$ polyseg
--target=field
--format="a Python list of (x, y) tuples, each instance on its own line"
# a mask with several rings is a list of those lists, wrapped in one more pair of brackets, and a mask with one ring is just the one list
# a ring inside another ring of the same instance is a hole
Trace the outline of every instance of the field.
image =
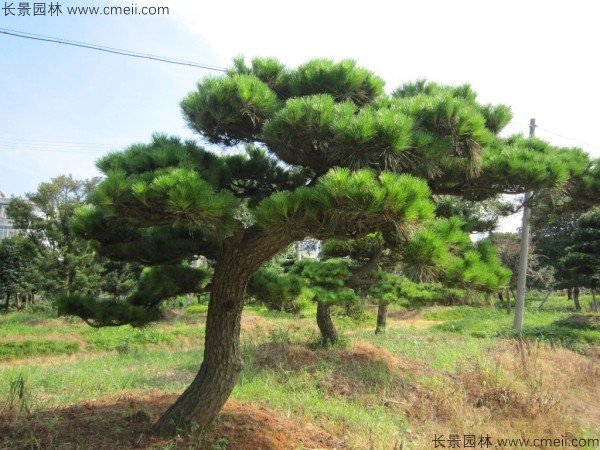
[(317, 332), (312, 309), (295, 316), (251, 306), (245, 308), (242, 327), (245, 368), (222, 414), (208, 431), (191, 430), (169, 440), (148, 435), (147, 429), (192, 380), (201, 361), (206, 306), (190, 306), (181, 316), (138, 330), (129, 327), (94, 329), (75, 319), (58, 318), (50, 311), (10, 313), (0, 316), (0, 449), (118, 449), (122, 448), (183, 449), (422, 449), (446, 446), (480, 448), (528, 448), (522, 443), (502, 444), (499, 439), (530, 439), (530, 448), (562, 448), (547, 441), (534, 447), (533, 439), (579, 440), (579, 448), (597, 448), (600, 435), (600, 318), (586, 313), (574, 317), (565, 298), (550, 298), (542, 312), (537, 312), (537, 301), (529, 301), (522, 339), (511, 333), (511, 318), (501, 310), (460, 306), (406, 310), (390, 307), (387, 333), (374, 335), (375, 310), (368, 310), (361, 319), (335, 318), (344, 336), (340, 345), (326, 349), (316, 347)]

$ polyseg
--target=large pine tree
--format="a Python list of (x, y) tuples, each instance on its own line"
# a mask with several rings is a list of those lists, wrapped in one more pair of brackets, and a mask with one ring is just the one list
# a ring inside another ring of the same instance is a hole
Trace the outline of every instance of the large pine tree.
[[(80, 210), (74, 228), (79, 234), (93, 240), (101, 254), (116, 260), (137, 261), (153, 268), (144, 272), (139, 291), (124, 302), (96, 302), (90, 298), (69, 296), (61, 301), (62, 312), (78, 315), (93, 325), (143, 324), (160, 316), (159, 304), (168, 295), (210, 289), (204, 357), (195, 380), (155, 425), (156, 432), (168, 433), (194, 422), (203, 428), (216, 416), (232, 391), (242, 367), (239, 334), (246, 285), (254, 272), (289, 244), (304, 237), (354, 239), (375, 231), (398, 235), (432, 215), (435, 207), (429, 198), (432, 193), (461, 195), (478, 201), (501, 192), (516, 192), (560, 185), (586, 170), (587, 158), (582, 152), (569, 153), (520, 138), (505, 141), (496, 135), (510, 120), (510, 110), (504, 106), (479, 105), (470, 86), (447, 87), (425, 82), (406, 84), (391, 95), (385, 94), (383, 79), (349, 61), (314, 60), (293, 70), (272, 59), (254, 59), (249, 66), (240, 58), (226, 75), (204, 79), (180, 104), (188, 124), (206, 141), (224, 149), (220, 156), (193, 143), (158, 135), (149, 144), (137, 145), (99, 160), (98, 167), (107, 176), (91, 198), (93, 206)], [(212, 274), (180, 263), (186, 259), (200, 254), (215, 262)]]

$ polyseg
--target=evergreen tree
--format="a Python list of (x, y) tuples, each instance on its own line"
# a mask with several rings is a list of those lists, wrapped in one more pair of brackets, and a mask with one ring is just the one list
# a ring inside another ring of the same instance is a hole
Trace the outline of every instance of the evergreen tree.
[(413, 233), (409, 233), (397, 242), (384, 239), (380, 234), (355, 241), (329, 241), (324, 244), (322, 256), (348, 257), (357, 262), (357, 268), (347, 285), (356, 287), (360, 286), (371, 296), (378, 300), (378, 312), (376, 334), (385, 331), (387, 311), (387, 306), (393, 302), (406, 301), (410, 304), (435, 300), (450, 303), (464, 300), (469, 293), (480, 292), (495, 292), (505, 285), (510, 275), (510, 271), (502, 267), (500, 259), (489, 242), (485, 240), (472, 244), (468, 233), (464, 231), (466, 223), (458, 217), (438, 218), (425, 224)]
[(262, 267), (252, 276), (247, 287), (247, 294), (266, 306), (270, 309), (284, 312), (296, 313), (308, 306), (301, 295), (305, 286), (304, 279), (295, 273), (286, 273), (282, 270)]
[(4, 299), (4, 310), (8, 311), (11, 297), (15, 299), (15, 303), (18, 303), (18, 296), (22, 294), (30, 294), (35, 288), (31, 283), (32, 279), (35, 278), (34, 269), (34, 250), (29, 242), (23, 237), (18, 235), (11, 238), (0, 240), (0, 299)]
[[(79, 315), (95, 325), (142, 324), (159, 317), (161, 300), (175, 292), (188, 292), (207, 282), (207, 272), (179, 265), (183, 259), (201, 254), (214, 262), (206, 327), (204, 359), (192, 384), (155, 425), (156, 432), (170, 433), (195, 421), (202, 428), (212, 421), (230, 394), (242, 367), (239, 336), (245, 288), (253, 274), (269, 259), (295, 241), (311, 236), (318, 239), (355, 239), (376, 231), (403, 236), (410, 227), (432, 217), (434, 209), (430, 193), (460, 195), (477, 201), (503, 192), (517, 193), (549, 186), (566, 185), (571, 177), (583, 173), (588, 162), (582, 151), (575, 156), (537, 141), (500, 139), (496, 134), (511, 119), (508, 107), (479, 104), (471, 87), (447, 87), (424, 83), (399, 89), (394, 95), (385, 95), (383, 80), (351, 61), (314, 60), (293, 70), (272, 59), (254, 59), (249, 66), (240, 58), (225, 76), (205, 78), (180, 104), (188, 124), (207, 141), (232, 151), (217, 156), (193, 143), (158, 135), (148, 144), (140, 144), (101, 159), (97, 165), (106, 177), (91, 198), (92, 205), (79, 211), (74, 227), (78, 234), (94, 241), (100, 254), (116, 260), (135, 261), (151, 266), (143, 286), (151, 295), (133, 295), (125, 302), (95, 302), (93, 298), (66, 297), (61, 312)], [(241, 207), (251, 212), (251, 221), (244, 220)]]
[(103, 262), (103, 269), (101, 273), (101, 283), (100, 288), (102, 292), (108, 294), (118, 301), (129, 296), (138, 288), (138, 284), (143, 267), (139, 264), (135, 263), (125, 263), (117, 261), (109, 261)]
[(349, 261), (341, 259), (331, 259), (324, 261), (318, 261), (305, 259), (295, 264), (294, 272), (299, 274), (305, 279), (310, 291), (312, 300), (317, 303), (316, 321), (321, 335), (321, 345), (326, 346), (337, 343), (339, 336), (337, 330), (332, 320), (330, 310), (333, 305), (344, 305), (358, 303), (358, 298), (353, 289), (347, 286), (352, 274)]
[(88, 242), (75, 234), (70, 226), (77, 208), (83, 205), (89, 192), (97, 186), (99, 179), (83, 180), (76, 180), (69, 176), (62, 175), (39, 185), (36, 192), (26, 194), (26, 198), (13, 198), (7, 208), (7, 214), (12, 220), (15, 228), (19, 229), (34, 247), (37, 255), (35, 263), (38, 272), (44, 275), (38, 281), (37, 290), (50, 297), (63, 293), (96, 293), (100, 291), (100, 277), (102, 265)]
[(600, 208), (594, 208), (580, 216), (576, 223), (576, 227), (572, 234), (572, 245), (566, 248), (567, 255), (564, 258), (564, 264), (571, 269), (580, 281), (580, 285), (591, 288), (593, 309), (597, 312), (598, 306), (595, 297), (595, 292), (600, 282)]

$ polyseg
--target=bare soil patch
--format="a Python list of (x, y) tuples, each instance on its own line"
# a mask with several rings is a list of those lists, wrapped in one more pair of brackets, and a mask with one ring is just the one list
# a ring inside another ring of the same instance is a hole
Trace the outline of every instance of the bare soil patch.
[(151, 395), (136, 395), (130, 394), (114, 399), (100, 399), (68, 407), (41, 411), (19, 417), (5, 417), (0, 420), (0, 450), (13, 450), (37, 448), (50, 449), (125, 449), (194, 448), (205, 449), (226, 447), (244, 450), (278, 450), (302, 448), (335, 448), (336, 439), (316, 426), (288, 418), (263, 407), (229, 401), (218, 418), (208, 431), (185, 433), (171, 439), (154, 436), (150, 432), (151, 425), (178, 397), (174, 393), (158, 393)]

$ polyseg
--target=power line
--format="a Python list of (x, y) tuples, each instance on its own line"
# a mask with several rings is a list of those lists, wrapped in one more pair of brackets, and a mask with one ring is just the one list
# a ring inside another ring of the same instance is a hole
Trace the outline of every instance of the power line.
[(586, 145), (587, 146), (596, 148), (600, 148), (600, 146), (583, 141), (573, 138), (559, 134), (543, 128), (538, 127), (538, 129), (545, 132), (553, 135), (559, 137)]
[(0, 145), (6, 144), (10, 145), (13, 144), (22, 145), (45, 146), (67, 146), (90, 147), (98, 148), (99, 147), (114, 147), (119, 145), (112, 143), (104, 143), (82, 142), (62, 141), (48, 140), (28, 139), (10, 138), (6, 138), (0, 137)]
[(52, 149), (30, 148), (16, 148), (6, 148), (5, 150), (25, 152), (31, 152), (54, 153), (66, 153), (89, 154), (98, 154), (106, 152), (101, 150), (94, 151), (90, 150), (68, 150)]
[(24, 153), (30, 152), (43, 153), (78, 153), (82, 155), (98, 155), (104, 153), (110, 153), (110, 150), (85, 150), (71, 149), (49, 148), (43, 148), (21, 147), (0, 147), (0, 152), (4, 151)]
[[(536, 128), (541, 131), (565, 139), (582, 144), (595, 149), (600, 149), (600, 145), (595, 144), (584, 141), (567, 136), (560, 134), (554, 132), (536, 125)], [(525, 127), (530, 125), (520, 122), (511, 122), (512, 125)]]
[(86, 43), (30, 33), (10, 29), (0, 28), (0, 33), (11, 36), (34, 40), (68, 45), (78, 47), (126, 56), (157, 61), (167, 63), (187, 66), (222, 72), (226, 72), (226, 69), (220, 67), (199, 63), (160, 56), (132, 51)]

